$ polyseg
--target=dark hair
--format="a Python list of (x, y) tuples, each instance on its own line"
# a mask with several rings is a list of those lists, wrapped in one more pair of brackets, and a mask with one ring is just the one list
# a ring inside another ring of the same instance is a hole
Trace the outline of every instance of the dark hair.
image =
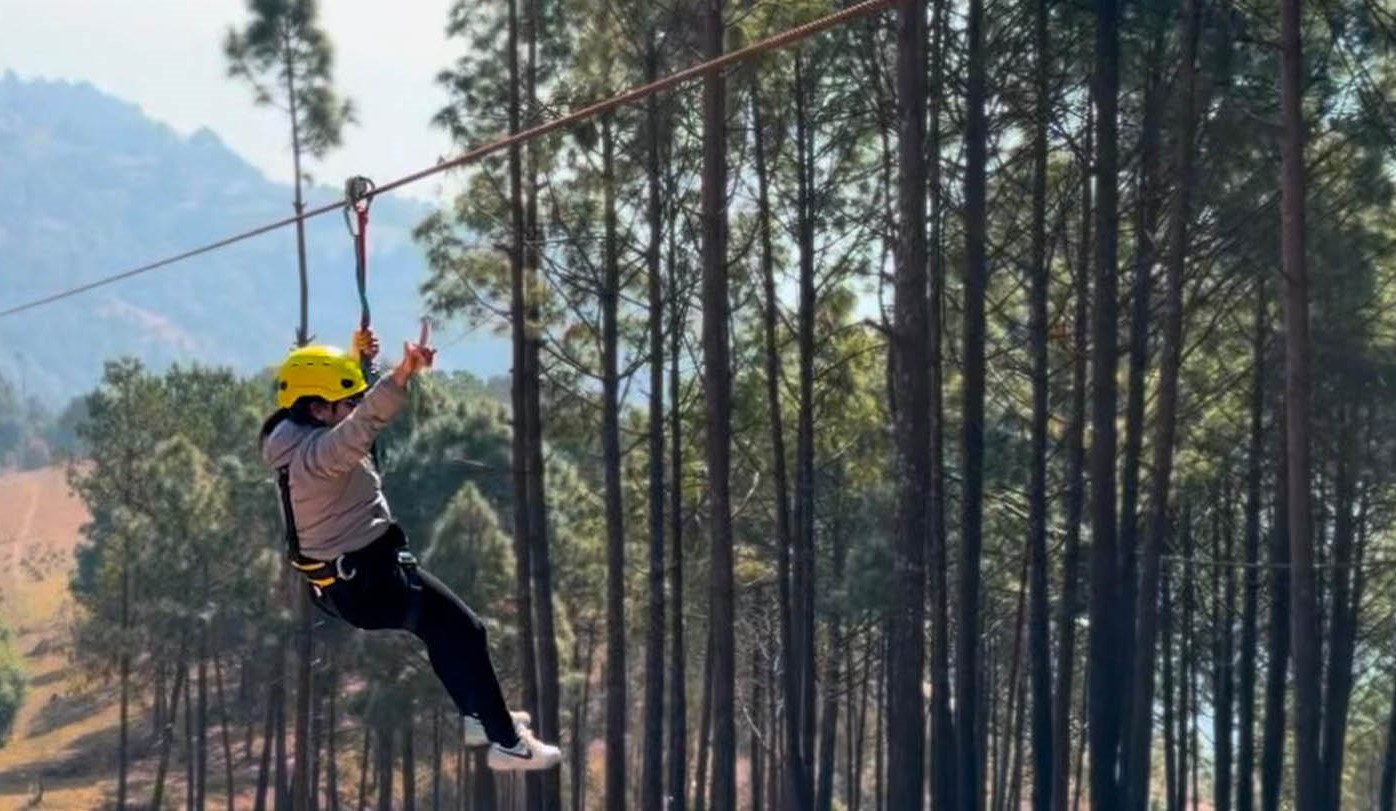
[(323, 427), (324, 423), (312, 415), (312, 406), (325, 404), (329, 402), (319, 396), (307, 396), (299, 398), (290, 408), (281, 408), (271, 414), (263, 424), (259, 436), (259, 443), (265, 443), (266, 439), (284, 422), (289, 420), (295, 424), (310, 427)]

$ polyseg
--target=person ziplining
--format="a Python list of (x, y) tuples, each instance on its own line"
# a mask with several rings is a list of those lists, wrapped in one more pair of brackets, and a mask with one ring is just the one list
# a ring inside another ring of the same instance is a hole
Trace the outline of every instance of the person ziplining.
[[(573, 126), (580, 122), (640, 101), (652, 95), (672, 90), (705, 76), (805, 40), (822, 32), (889, 8), (893, 0), (863, 0), (855, 4), (715, 58), (578, 108), (572, 112), (516, 132), (510, 132), (447, 160), (439, 160), (432, 165), (369, 190), (367, 198), (389, 193), (436, 175), (475, 164), (487, 157)], [(292, 225), (344, 209), (343, 201), (326, 204), (216, 240), (194, 248), (24, 302), (0, 309), (0, 319), (10, 317), (183, 262)]]
[(368, 204), (373, 198), (565, 128), (889, 7), (892, 0), (865, 0), (708, 61), (585, 106), (559, 118), (507, 134), (464, 153), (378, 187), (361, 177), (346, 183), (346, 202), (328, 204), (86, 283), (0, 310), (3, 319), (194, 258), (336, 210), (343, 210), (355, 243), (361, 318), (348, 352), (328, 345), (298, 346), (283, 359), (276, 376), (276, 410), (264, 421), (258, 440), (265, 465), (276, 472), (290, 565), (304, 577), (315, 604), (326, 613), (364, 630), (399, 629), (411, 632), (425, 643), (432, 667), (463, 716), (467, 746), (489, 746), (488, 766), (504, 772), (556, 768), (561, 762), (560, 748), (535, 738), (528, 714), (509, 710), (490, 657), (485, 627), (477, 615), (439, 580), (420, 568), (401, 527), (393, 521), (375, 459), (377, 438), (404, 407), (412, 380), (432, 367), (435, 355), (425, 321), (418, 342), (404, 342), (402, 357), (389, 374), (378, 378), (374, 364), (381, 348), (372, 329), (366, 287)]
[(362, 311), (350, 352), (327, 345), (298, 346), (283, 360), (276, 377), (277, 408), (260, 429), (260, 447), (265, 464), (277, 473), (289, 563), (302, 575), (317, 607), (362, 630), (406, 629), (425, 643), (432, 668), (464, 718), (465, 742), (471, 747), (489, 746), (488, 766), (501, 772), (551, 769), (562, 762), (559, 747), (539, 741), (531, 732), (527, 713), (509, 711), (490, 656), (485, 626), (478, 616), (441, 581), (420, 567), (400, 526), (393, 521), (374, 459), (375, 440), (404, 407), (412, 380), (431, 368), (435, 355), (426, 321), (417, 342), (404, 342), (402, 356), (390, 374), (374, 379), (380, 344), (372, 329), (366, 288), (368, 197), (373, 184), (356, 177), (348, 184), (346, 214), (355, 243), (357, 280)]

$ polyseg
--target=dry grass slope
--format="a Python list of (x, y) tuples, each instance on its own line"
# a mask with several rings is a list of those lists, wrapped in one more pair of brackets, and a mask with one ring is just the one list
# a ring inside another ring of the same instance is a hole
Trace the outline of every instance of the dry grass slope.
[(0, 616), (15, 634), (14, 642), (23, 662), (30, 685), (9, 744), (0, 751), (0, 809), (23, 808), (43, 786), (42, 808), (88, 809), (100, 806), (103, 788), (101, 777), (114, 746), (117, 713), (107, 690), (82, 683), (70, 669), (67, 628), (72, 618), (67, 588), (82, 525), (88, 517), (82, 502), (70, 491), (63, 468), (49, 468), (44, 470), (0, 475)]

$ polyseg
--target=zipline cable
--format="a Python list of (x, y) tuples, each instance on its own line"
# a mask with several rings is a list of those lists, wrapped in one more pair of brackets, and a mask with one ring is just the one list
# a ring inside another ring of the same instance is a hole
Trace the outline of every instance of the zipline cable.
[[(492, 154), (552, 133), (581, 121), (674, 88), (769, 51), (780, 49), (856, 19), (890, 7), (893, 0), (865, 0), (859, 3), (708, 61), (591, 104), (562, 117), (504, 136), (468, 151), (454, 158), (405, 176), (368, 191), (365, 200), (393, 191), (435, 175), (476, 162)], [(347, 201), (337, 201), (221, 239), (211, 243), (0, 311), (1, 319), (75, 296), (214, 251), (333, 211), (346, 209)]]

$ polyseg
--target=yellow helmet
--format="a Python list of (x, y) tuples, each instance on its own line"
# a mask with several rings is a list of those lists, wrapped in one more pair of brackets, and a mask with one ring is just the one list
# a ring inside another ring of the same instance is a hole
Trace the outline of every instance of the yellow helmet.
[(358, 359), (338, 348), (329, 346), (308, 346), (293, 350), (283, 362), (277, 375), (277, 401), (280, 408), (289, 408), (302, 397), (319, 397), (331, 403), (365, 392), (368, 386)]

